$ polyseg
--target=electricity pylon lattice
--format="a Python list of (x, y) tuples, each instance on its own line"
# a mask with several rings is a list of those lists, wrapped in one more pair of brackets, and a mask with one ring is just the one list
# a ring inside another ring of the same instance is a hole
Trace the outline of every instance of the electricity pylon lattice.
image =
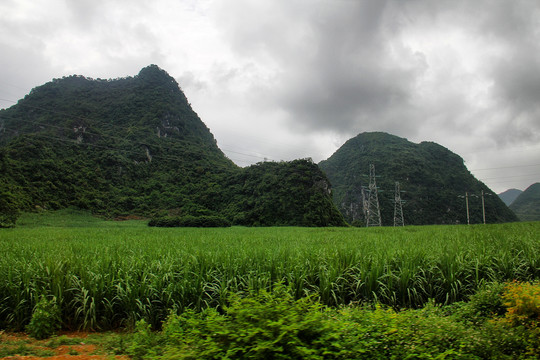
[(394, 214), (394, 226), (404, 226), (404, 219), (403, 215), (402, 202), (400, 194), (401, 193), (400, 188), (400, 186), (399, 182), (395, 182), (395, 196), (394, 203), (395, 201)]
[(366, 225), (367, 227), (376, 226), (381, 226), (381, 219), (379, 203), (378, 198), (378, 190), (376, 185), (375, 174), (375, 168), (374, 164), (370, 164), (370, 170), (369, 191), (368, 204), (367, 208)]
[(367, 222), (367, 217), (369, 198), (369, 190), (368, 190), (363, 186), (362, 185), (361, 191), (362, 209), (364, 217), (364, 218)]

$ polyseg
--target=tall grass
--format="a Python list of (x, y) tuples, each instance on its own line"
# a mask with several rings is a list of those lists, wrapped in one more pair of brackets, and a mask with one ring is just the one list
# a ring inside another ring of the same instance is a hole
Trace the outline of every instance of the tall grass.
[(100, 226), (80, 224), (72, 227), (30, 226), (0, 230), (0, 328), (22, 329), (30, 320), (34, 306), (42, 295), (55, 297), (61, 309), (64, 327), (74, 329), (109, 329), (132, 326), (141, 317), (157, 328), (170, 310), (180, 312), (187, 308), (197, 309), (222, 306), (227, 292), (239, 293), (254, 289), (271, 289), (278, 281), (287, 284), (296, 298), (315, 293), (324, 304), (337, 305), (376, 300), (395, 307), (420, 307), (430, 299), (444, 304), (468, 298), (484, 282), (540, 279), (540, 223), (521, 223), (480, 226), (440, 226), (393, 228), (245, 228), (237, 227), (221, 229), (150, 228), (139, 222), (120, 223), (102, 222)]

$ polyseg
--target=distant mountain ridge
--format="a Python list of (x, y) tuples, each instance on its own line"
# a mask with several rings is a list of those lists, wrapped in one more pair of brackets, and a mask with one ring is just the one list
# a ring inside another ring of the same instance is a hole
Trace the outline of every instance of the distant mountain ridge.
[[(237, 166), (222, 153), (210, 131), (193, 110), (176, 81), (155, 64), (142, 69), (137, 76), (110, 80), (92, 79), (77, 75), (56, 79), (34, 89), (14, 106), (0, 111), (0, 226), (12, 224), (19, 210), (58, 209), (73, 206), (109, 217), (132, 215), (150, 216), (163, 214), (186, 215), (218, 215), (240, 225), (302, 225), (309, 226), (344, 225), (343, 219), (331, 201), (328, 180), (318, 167), (309, 160), (270, 164), (259, 164), (243, 169)], [(303, 181), (292, 181), (299, 176)], [(277, 202), (277, 207), (266, 202)]]
[(396, 136), (380, 132), (369, 132), (360, 134), (349, 140), (328, 159), (320, 162), (319, 166), (324, 170), (333, 186), (334, 201), (348, 222), (365, 223), (365, 216), (363, 210), (362, 187), (367, 188), (369, 184), (369, 165), (375, 164), (376, 182), (380, 192), (378, 196), (380, 202), (382, 223), (386, 225), (393, 225), (394, 215), (394, 196), (395, 182), (399, 182), (402, 191), (403, 209), (405, 224), (467, 224), (467, 217), (465, 196), (468, 195), (470, 223), (483, 223), (482, 209), (480, 195), (484, 192), (486, 222), (495, 222), (516, 221), (518, 217), (496, 196), (489, 196), (493, 193), (487, 186), (476, 179), (466, 168), (462, 158), (442, 146), (432, 142), (413, 143)]
[(498, 195), (504, 203), (509, 207), (512, 203), (523, 191), (518, 189), (509, 189), (499, 194)]
[(519, 195), (512, 203), (510, 207), (515, 213), (521, 221), (540, 221), (540, 183), (535, 183), (530, 186)]

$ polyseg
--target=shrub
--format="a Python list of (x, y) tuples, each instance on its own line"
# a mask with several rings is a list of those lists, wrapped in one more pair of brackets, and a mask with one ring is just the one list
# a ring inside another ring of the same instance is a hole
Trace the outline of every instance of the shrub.
[(200, 216), (196, 217), (192, 216), (185, 216), (180, 219), (180, 226), (187, 227), (230, 227), (231, 223), (226, 219), (222, 217), (216, 216), (206, 215), (208, 216)]
[(486, 285), (485, 285), (469, 298), (469, 301), (465, 303), (459, 303), (453, 306), (457, 308), (455, 316), (460, 320), (463, 320), (479, 324), (494, 316), (502, 316), (505, 314), (506, 310), (502, 296), (505, 287), (505, 283), (491, 283)]
[(518, 282), (507, 283), (503, 294), (504, 304), (508, 309), (505, 317), (510, 324), (515, 326), (520, 325), (530, 328), (537, 328), (540, 324), (540, 282), (532, 283)]
[[(8, 192), (4, 192), (3, 189), (0, 189), (0, 228), (8, 228), (15, 227), (16, 222), (20, 214), (19, 206), (20, 206), (17, 202), (16, 197), (12, 194)], [(5, 186), (4, 184), (0, 184), (1, 187)]]
[(283, 286), (278, 286), (273, 293), (263, 291), (244, 298), (232, 294), (229, 299), (230, 305), (225, 307), (223, 315), (213, 308), (198, 314), (189, 311), (181, 315), (171, 315), (162, 329), (170, 345), (164, 353), (164, 358), (199, 358), (212, 359), (235, 358), (272, 359), (294, 359), (335, 358), (341, 350), (334, 344), (340, 332), (337, 328), (339, 322), (329, 322), (321, 305), (310, 298), (295, 300)]
[(26, 329), (31, 337), (38, 339), (45, 339), (56, 333), (61, 327), (61, 323), (60, 310), (56, 302), (56, 297), (52, 297), (49, 301), (45, 296), (41, 296), (40, 300), (36, 305), (34, 309), (30, 323), (27, 325)]
[(163, 227), (230, 227), (231, 223), (226, 219), (222, 217), (218, 216), (207, 215), (199, 216), (194, 216), (186, 215), (188, 216), (179, 217), (165, 216), (152, 218), (148, 224), (148, 226)]
[(151, 326), (143, 320), (136, 321), (135, 332), (125, 352), (133, 359), (138, 360), (145, 358), (154, 358), (160, 354), (160, 349), (162, 346), (161, 339), (164, 338), (157, 333), (151, 331)]
[(18, 217), (18, 213), (0, 213), (0, 228), (11, 228), (15, 227), (16, 221)]
[(162, 216), (160, 217), (155, 217), (150, 220), (148, 224), (148, 226), (157, 227), (179, 227), (180, 225), (180, 217)]
[[(235, 294), (230, 294), (227, 300), (229, 304), (220, 311), (211, 307), (198, 313), (193, 310), (187, 310), (180, 315), (170, 314), (161, 333), (151, 333), (150, 326), (142, 322), (138, 323), (138, 331), (128, 353), (135, 359), (149, 358), (172, 359), (233, 359), (238, 358), (261, 359), (446, 359), (462, 358), (471, 359), (484, 358), (488, 359), (539, 358), (540, 332), (524, 326), (510, 326), (502, 316), (488, 321), (490, 315), (473, 326), (465, 326), (453, 316), (445, 315), (448, 309), (431, 302), (421, 309), (397, 311), (377, 305), (373, 307), (349, 306), (338, 309), (327, 308), (311, 297), (295, 300), (289, 288), (277, 284), (273, 292), (266, 291), (254, 292), (245, 297)], [(490, 309), (486, 309), (484, 303), (500, 290), (501, 284), (496, 284), (491, 287), (482, 290), (472, 298), (472, 308), (491, 315), (496, 314)]]
[(503, 319), (495, 319), (490, 322), (496, 327), (506, 333), (501, 338), (513, 340), (504, 344), (504, 347), (513, 349), (515, 354), (526, 354), (529, 358), (540, 359), (540, 282), (537, 281), (533, 283), (515, 281), (506, 284), (502, 295), (507, 311)]

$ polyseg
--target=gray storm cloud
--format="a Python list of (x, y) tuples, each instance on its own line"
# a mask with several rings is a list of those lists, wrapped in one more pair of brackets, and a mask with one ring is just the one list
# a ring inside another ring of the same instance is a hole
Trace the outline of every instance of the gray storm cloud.
[[(250, 1), (243, 1), (240, 6), (243, 12), (223, 12), (225, 29), (228, 39), (242, 56), (270, 58), (277, 63), (280, 70), (276, 80), (261, 95), (287, 112), (291, 128), (314, 132), (325, 130), (353, 134), (362, 131), (377, 129), (415, 135), (421, 127), (429, 129), (431, 125), (446, 127), (449, 132), (479, 122), (488, 122), (490, 117), (506, 112), (509, 117), (502, 123), (493, 122), (490, 132), (502, 142), (511, 137), (521, 137), (525, 127), (531, 140), (538, 139), (540, 123), (538, 119), (538, 97), (540, 93), (539, 28), (537, 7), (533, 1), (457, 2), (394, 1), (304, 2), (305, 8), (301, 12), (297, 2), (273, 2), (271, 15)], [(485, 63), (472, 68), (467, 64), (467, 57), (483, 56), (483, 49), (470, 48), (473, 53), (452, 54), (452, 48), (463, 44), (447, 39), (456, 23), (461, 28), (463, 41), (473, 40), (477, 44), (496, 48), (496, 56), (482, 58)], [(423, 32), (436, 34), (431, 54), (414, 48), (408, 43), (407, 32), (410, 27)], [(439, 65), (438, 82), (432, 83), (426, 77), (433, 69), (433, 61), (444, 62)], [(484, 83), (483, 99), (468, 94), (475, 83)], [(481, 101), (493, 103), (489, 109), (482, 108)]]
[[(415, 141), (436, 141), (463, 156), (471, 168), (497, 168), (521, 162), (525, 165), (540, 164), (540, 100), (540, 3), (536, 0), (376, 0), (267, 0), (193, 0), (75, 1), (51, 0), (46, 3), (26, 0), (0, 2), (0, 100), (0, 107), (10, 106), (34, 87), (56, 77), (79, 74), (96, 78), (113, 78), (137, 74), (142, 67), (155, 63), (175, 77), (198, 113), (222, 145), (231, 149), (231, 157), (243, 165), (267, 158), (279, 160), (311, 156), (317, 161), (327, 157), (349, 138), (363, 131), (385, 131)], [(494, 172), (489, 179), (505, 176)], [(237, 159), (240, 153), (248, 154), (244, 159)]]

